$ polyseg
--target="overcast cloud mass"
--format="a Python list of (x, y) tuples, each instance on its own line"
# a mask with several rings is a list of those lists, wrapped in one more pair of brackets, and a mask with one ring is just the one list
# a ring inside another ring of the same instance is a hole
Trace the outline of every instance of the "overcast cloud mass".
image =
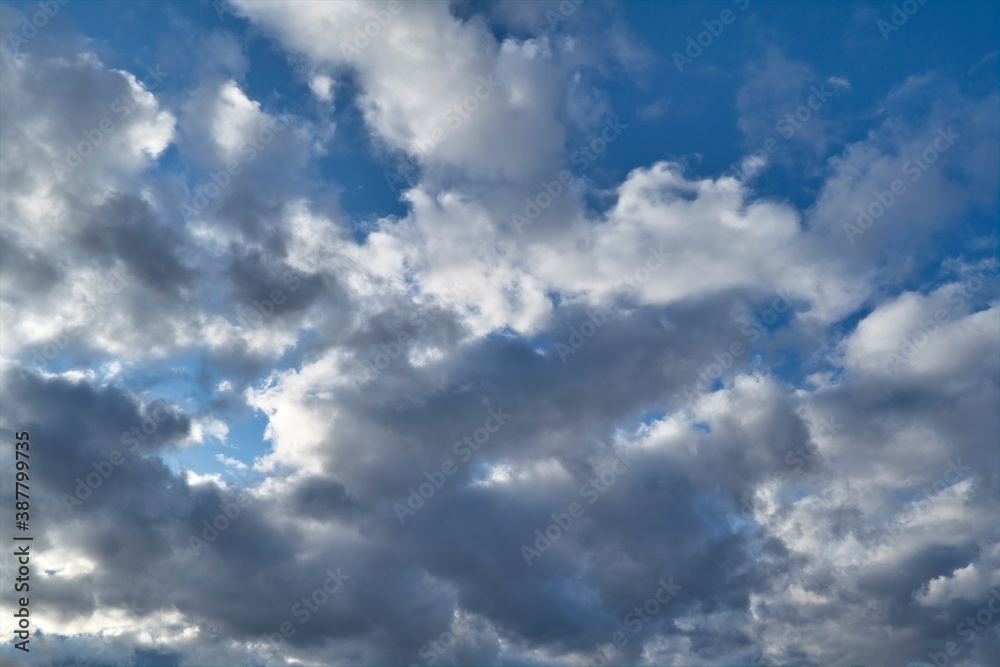
[[(998, 289), (998, 4), (907, 0), (902, 2), (295, 1), (105, 2), (34, 0), (0, 3), (0, 543), (0, 665), (606, 665), (987, 666), (1000, 664), (1000, 293)], [(19, 506), (18, 472), (31, 498)]]

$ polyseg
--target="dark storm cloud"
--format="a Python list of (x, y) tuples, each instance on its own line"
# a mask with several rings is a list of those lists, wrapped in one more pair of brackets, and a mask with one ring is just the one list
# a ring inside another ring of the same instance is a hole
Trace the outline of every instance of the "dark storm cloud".
[[(300, 313), (318, 301), (322, 301), (331, 310), (342, 308), (345, 297), (333, 278), (329, 280), (324, 275), (310, 275), (296, 270), (271, 257), (265, 256), (262, 252), (254, 250), (243, 253), (234, 248), (225, 276), (225, 283), (232, 289), (230, 302), (251, 309), (255, 308), (254, 303), (270, 301), (277, 292), (279, 303), (272, 303), (273, 311), (268, 317), (282, 319)], [(265, 311), (270, 310), (267, 306), (261, 306)]]
[[(364, 637), (405, 623), (412, 631), (369, 655), (371, 660), (408, 661), (428, 639), (448, 629), (451, 599), (491, 622), (492, 627), (559, 650), (590, 650), (589, 637), (615, 632), (630, 601), (660, 577), (673, 577), (694, 593), (686, 602), (681, 598), (650, 627), (665, 628), (688, 608), (746, 608), (746, 595), (721, 585), (729, 571), (743, 571), (740, 581), (766, 581), (767, 571), (754, 567), (735, 537), (715, 538), (718, 528), (693, 505), (700, 480), (692, 468), (683, 472), (664, 455), (651, 455), (588, 511), (587, 521), (530, 569), (518, 549), (572, 500), (581, 500), (576, 488), (597, 470), (584, 459), (604, 447), (591, 434), (606, 433), (632, 409), (628, 402), (576, 389), (562, 396), (554, 387), (586, 387), (588, 374), (600, 374), (605, 386), (644, 388), (651, 399), (663, 392), (659, 366), (644, 357), (615, 365), (604, 363), (603, 351), (615, 349), (630, 356), (618, 337), (645, 326), (649, 332), (648, 348), (659, 335), (661, 350), (680, 344), (679, 335), (668, 336), (657, 318), (637, 311), (632, 321), (608, 325), (579, 357), (566, 365), (516, 345), (490, 342), (469, 353), (467, 363), (454, 364), (453, 389), (393, 420), (378, 407), (372, 416), (407, 442), (416, 437), (426, 444), (416, 459), (399, 455), (391, 437), (330, 443), (341, 457), (345, 446), (359, 451), (379, 447), (378, 468), (337, 468), (341, 482), (315, 480), (300, 487), (289, 505), (316, 518), (357, 523), (368, 537), (365, 546), (313, 559), (317, 573), (323, 563), (340, 563), (353, 579), (340, 601), (328, 605), (289, 642), (306, 650), (322, 637)], [(290, 567), (297, 530), (278, 527), (274, 518), (285, 511), (278, 506), (250, 506), (197, 558), (191, 557), (187, 537), (201, 533), (204, 519), (211, 521), (228, 498), (209, 486), (190, 487), (152, 458), (128, 461), (128, 475), (113, 475), (77, 513), (87, 532), (71, 530), (77, 544), (103, 568), (94, 583), (122, 571), (186, 572), (184, 585), (144, 587), (141, 597), (150, 611), (174, 604), (184, 613), (247, 638), (277, 628), (296, 597), (283, 610), (253, 603), (313, 588), (306, 579), (310, 567)], [(472, 467), (467, 467), (406, 526), (400, 527), (390, 506), (412, 485), (424, 480), (416, 473), (440, 463), (440, 446), (481, 425), (486, 411), (480, 396), (490, 397), (512, 417), (485, 454), (488, 460), (530, 461), (553, 455), (578, 477), (574, 483), (516, 498), (499, 490), (468, 488)], [(88, 433), (78, 422), (101, 417), (110, 424), (99, 439), (111, 442), (143, 418), (124, 394), (54, 381), (22, 396), (30, 414), (42, 413), (47, 400), (82, 406), (78, 415), (69, 414), (60, 422), (73, 432)], [(437, 617), (399, 606), (398, 600), (419, 590), (426, 575), (450, 582), (438, 595), (416, 597), (441, 610)], [(600, 608), (581, 616), (570, 576), (589, 572), (586, 585), (604, 600)], [(69, 486), (101, 451), (91, 436), (78, 465), (64, 467), (58, 485)], [(276, 580), (242, 587), (246, 604), (236, 605), (234, 583), (259, 571), (280, 572)], [(107, 583), (104, 604), (125, 604), (132, 591)], [(633, 562), (627, 573), (616, 574), (614, 562), (622, 552)], [(114, 500), (140, 491), (144, 501), (121, 507)], [(156, 435), (166, 442), (186, 433), (165, 428)], [(39, 426), (41, 439), (66, 442)], [(400, 570), (396, 579), (386, 579), (385, 570)], [(224, 565), (227, 575), (207, 574)], [(581, 378), (571, 384), (564, 374)], [(728, 554), (719, 562), (711, 554)]]
[(177, 297), (182, 289), (191, 287), (198, 275), (195, 271), (183, 265), (178, 256), (183, 249), (180, 237), (176, 231), (159, 223), (146, 202), (128, 196), (118, 196), (110, 199), (97, 209), (81, 229), (78, 236), (80, 248), (85, 254), (101, 262), (107, 267), (120, 259), (147, 288)]
[(16, 240), (9, 238), (0, 238), (0, 277), (3, 281), (5, 290), (9, 284), (9, 292), (33, 299), (42, 298), (60, 281), (61, 273), (58, 268), (41, 253), (25, 250)]
[[(325, 468), (349, 485), (369, 515), (365, 522), (372, 537), (403, 549), (412, 563), (456, 585), (462, 607), (490, 619), (497, 629), (559, 649), (589, 650), (587, 637), (613, 633), (630, 607), (624, 606), (659, 577), (674, 576), (693, 592), (689, 601), (678, 601), (655, 625), (669, 627), (668, 619), (684, 614), (689, 606), (700, 609), (746, 609), (746, 592), (732, 587), (736, 580), (754, 589), (785, 566), (755, 567), (741, 538), (716, 536), (724, 522), (708, 520), (693, 498), (726, 484), (730, 491), (718, 500), (733, 503), (740, 488), (779, 463), (783, 448), (805, 440), (801, 423), (788, 407), (774, 415), (774, 457), (733, 467), (720, 465), (750, 448), (739, 444), (740, 432), (705, 437), (702, 447), (718, 456), (692, 466), (655, 453), (588, 513), (588, 520), (532, 569), (527, 568), (518, 546), (534, 540), (533, 529), (547, 526), (551, 512), (562, 512), (570, 501), (581, 501), (577, 487), (599, 471), (586, 459), (605, 447), (592, 434), (607, 433), (645, 401), (651, 404), (671, 385), (678, 390), (684, 378), (698, 375), (700, 360), (683, 349), (713, 334), (723, 348), (737, 331), (717, 320), (718, 305), (671, 314), (681, 326), (665, 331), (657, 313), (637, 311), (605, 326), (573, 360), (563, 365), (555, 356), (542, 357), (520, 344), (485, 342), (450, 364), (448, 387), (400, 412), (380, 393), (367, 410), (358, 405), (345, 418), (329, 451), (337, 456)], [(402, 528), (390, 507), (426, 479), (419, 473), (439, 468), (452, 443), (481, 426), (488, 405), (514, 415), (474, 461), (466, 465)], [(480, 460), (523, 463), (554, 456), (577, 477), (575, 484), (513, 497), (500, 490), (469, 488)], [(571, 588), (557, 582), (579, 569), (587, 561), (588, 583), (603, 599), (601, 610), (582, 617)], [(689, 372), (665, 380), (660, 365), (669, 353), (689, 358)], [(627, 574), (601, 576), (623, 552), (636, 559)], [(410, 644), (400, 642), (399, 653), (417, 652), (428, 633), (417, 633)], [(780, 561), (788, 556), (774, 540), (765, 542), (764, 551)], [(426, 396), (426, 390), (403, 383), (392, 389)], [(362, 435), (377, 423), (381, 432), (375, 441)], [(429, 634), (435, 636), (448, 628), (447, 616)], [(723, 478), (713, 472), (739, 471), (739, 478)], [(602, 392), (588, 391), (600, 377)], [(369, 412), (372, 426), (364, 426), (364, 413)], [(570, 311), (567, 324), (582, 313)], [(373, 447), (384, 453), (372, 459)]]

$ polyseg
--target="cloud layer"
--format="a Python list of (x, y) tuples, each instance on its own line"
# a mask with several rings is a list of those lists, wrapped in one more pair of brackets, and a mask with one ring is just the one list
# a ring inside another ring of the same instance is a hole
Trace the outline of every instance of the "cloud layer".
[[(998, 91), (986, 69), (921, 60), (885, 86), (864, 85), (848, 67), (823, 74), (802, 56), (746, 41), (750, 65), (721, 74), (705, 55), (694, 70), (674, 79), (673, 102), (641, 103), (636, 93), (673, 62), (644, 36), (632, 8), (569, 0), (559, 3), (238, 2), (165, 10), (160, 61), (140, 69), (66, 18), (70, 39), (0, 44), (2, 429), (6, 443), (30, 431), (33, 531), (31, 655), (6, 644), (0, 654), (10, 664), (419, 664), (798, 664), (986, 664), (1000, 656), (1000, 628), (990, 595), (1000, 589), (997, 450), (1000, 319), (996, 252)], [(642, 158), (643, 133), (684, 116), (674, 108), (716, 94), (740, 159), (763, 147), (764, 158), (717, 168), (682, 150)], [(770, 31), (768, 11), (751, 9), (718, 40)], [(0, 5), (2, 33), (20, 30), (27, 12)], [(780, 121), (803, 107), (812, 111), (790, 137)], [(8, 557), (0, 570), (5, 592), (17, 573)], [(2, 508), (14, 507), (14, 490), (4, 480)], [(345, 186), (357, 171), (373, 174), (363, 186)], [(361, 191), (386, 206), (364, 210)], [(260, 62), (272, 79), (254, 79)]]

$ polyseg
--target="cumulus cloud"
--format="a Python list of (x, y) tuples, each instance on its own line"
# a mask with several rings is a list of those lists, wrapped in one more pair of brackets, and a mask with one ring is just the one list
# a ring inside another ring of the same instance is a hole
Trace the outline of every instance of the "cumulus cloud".
[[(996, 82), (972, 71), (960, 81), (933, 59), (900, 66), (873, 84), (847, 54), (830, 70), (800, 49), (760, 48), (729, 24), (704, 62), (728, 48), (746, 50), (747, 64), (723, 76), (715, 65), (650, 85), (672, 61), (638, 16), (676, 8), (548, 3), (243, 2), (137, 8), (164, 62), (148, 66), (118, 41), (78, 36), (55, 49), (41, 35), (18, 47), (0, 44), (0, 169), (2, 350), (0, 428), (7, 442), (30, 431), (33, 530), (31, 656), (7, 644), (0, 654), (14, 664), (680, 664), (928, 664), (1000, 585), (1000, 534), (996, 530), (1000, 314), (996, 278)], [(837, 94), (768, 161), (734, 175), (730, 167), (775, 134), (779, 116), (800, 106), (814, 84)], [(952, 664), (968, 667), (997, 657), (996, 625), (981, 621)], [(686, 114), (705, 114), (703, 157), (673, 128)], [(23, 14), (2, 6), (2, 25), (18, 27)], [(4, 484), (0, 508), (14, 507), (14, 490)], [(15, 572), (3, 561), (0, 585), (9, 586)]]

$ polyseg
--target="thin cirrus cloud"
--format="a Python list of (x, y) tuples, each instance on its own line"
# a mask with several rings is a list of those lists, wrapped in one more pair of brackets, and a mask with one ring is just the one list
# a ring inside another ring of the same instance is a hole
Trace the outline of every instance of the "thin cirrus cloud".
[[(1000, 658), (1000, 533), (997, 529), (998, 376), (996, 7), (987, 3), (847, 6), (839, 3), (211, 2), (207, 3), (0, 3), (0, 309), (4, 512), (15, 513), (15, 441), (30, 432), (30, 628), (0, 649), (5, 665), (882, 664), (971, 667)], [(0, 626), (16, 632), (18, 562), (0, 558)], [(4, 515), (0, 538), (14, 545), (14, 516)], [(693, 40), (702, 51), (674, 66)]]

